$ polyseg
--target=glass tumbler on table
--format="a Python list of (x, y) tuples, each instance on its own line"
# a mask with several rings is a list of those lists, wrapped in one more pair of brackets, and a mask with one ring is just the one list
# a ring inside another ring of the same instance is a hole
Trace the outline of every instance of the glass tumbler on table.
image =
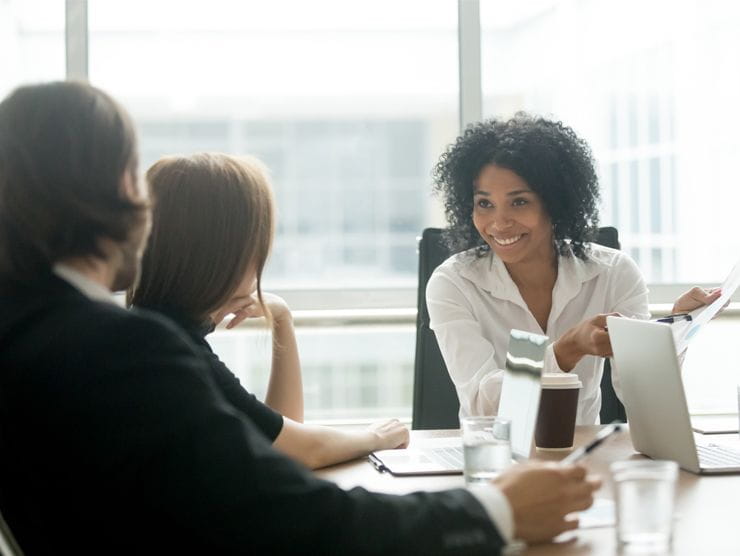
[(620, 549), (627, 553), (652, 553), (669, 551), (672, 543), (674, 502), (676, 482), (678, 474), (678, 465), (672, 461), (648, 460), (631, 460), (612, 463), (610, 467), (616, 500), (617, 524), (617, 539)]
[(464, 456), (464, 473), (466, 484), (472, 484), (487, 481), (495, 477), (511, 463), (510, 423), (507, 419), (492, 417), (467, 417), (461, 419)]

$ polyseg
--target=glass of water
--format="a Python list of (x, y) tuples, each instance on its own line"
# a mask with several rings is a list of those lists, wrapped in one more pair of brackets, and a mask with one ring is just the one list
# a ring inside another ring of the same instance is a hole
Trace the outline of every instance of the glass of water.
[(678, 473), (678, 465), (672, 461), (648, 460), (630, 460), (613, 463), (610, 467), (616, 500), (617, 522), (617, 540), (621, 550), (628, 553), (657, 553), (670, 551), (672, 540), (675, 490)]
[(487, 481), (497, 476), (500, 472), (511, 464), (510, 421), (497, 417), (487, 416), (485, 417), (469, 417), (461, 419), (464, 455), (464, 474), (467, 485)]

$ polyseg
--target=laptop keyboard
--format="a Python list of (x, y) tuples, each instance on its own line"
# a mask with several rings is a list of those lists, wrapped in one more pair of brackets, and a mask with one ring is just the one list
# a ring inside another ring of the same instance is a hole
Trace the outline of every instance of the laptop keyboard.
[(464, 456), (462, 448), (448, 447), (443, 448), (436, 448), (428, 451), (429, 453), (435, 461), (446, 468), (462, 470), (464, 465)]
[(697, 450), (700, 463), (703, 468), (740, 468), (740, 452), (726, 447), (715, 444), (697, 445)]

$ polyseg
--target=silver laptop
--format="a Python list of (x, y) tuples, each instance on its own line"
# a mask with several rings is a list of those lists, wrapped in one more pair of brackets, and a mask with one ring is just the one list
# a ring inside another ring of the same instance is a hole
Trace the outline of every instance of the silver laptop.
[[(548, 338), (544, 336), (512, 329), (508, 348), (498, 415), (511, 421), (511, 438), (512, 456), (515, 461), (527, 459), (531, 453), (541, 390), (541, 377)], [(380, 471), (386, 471), (397, 476), (447, 474), (462, 474), (464, 464), (462, 442), (460, 437), (425, 438), (414, 442), (414, 446), (404, 450), (386, 450), (374, 452), (367, 458)]]
[(740, 472), (740, 440), (736, 450), (710, 443), (696, 443), (690, 419), (672, 332), (669, 324), (615, 317), (607, 317), (607, 325), (614, 355), (615, 370), (618, 374), (634, 449), (654, 459), (664, 459), (676, 461), (684, 470), (702, 474)]

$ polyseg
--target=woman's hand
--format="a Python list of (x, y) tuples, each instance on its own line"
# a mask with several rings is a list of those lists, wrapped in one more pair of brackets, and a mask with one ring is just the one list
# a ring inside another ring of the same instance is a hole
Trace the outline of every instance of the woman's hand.
[(402, 448), (406, 448), (409, 443), (409, 432), (406, 426), (405, 426), (396, 419), (392, 419), (387, 421), (372, 424), (368, 429), (375, 437), (375, 447), (373, 451), (378, 450)]
[[(235, 315), (226, 326), (227, 329), (232, 329), (245, 320), (249, 318), (257, 318), (266, 316), (258, 300), (256, 291), (249, 296), (243, 297), (237, 297), (227, 303), (214, 317), (215, 324), (219, 324), (227, 315), (232, 314)], [(263, 300), (273, 319), (277, 323), (292, 318), (288, 305), (280, 296), (264, 292), (262, 293)]]
[(715, 288), (707, 289), (698, 287), (694, 287), (681, 295), (676, 301), (673, 306), (672, 313), (684, 313), (692, 311), (700, 307), (710, 304), (720, 297), (722, 292), (720, 288)]
[(602, 357), (608, 357), (612, 355), (612, 349), (606, 325), (606, 317), (611, 316), (622, 316), (618, 313), (610, 313), (597, 315), (584, 321), (567, 331), (553, 346), (554, 351), (558, 365), (563, 371), (571, 371), (584, 355), (594, 355)]

